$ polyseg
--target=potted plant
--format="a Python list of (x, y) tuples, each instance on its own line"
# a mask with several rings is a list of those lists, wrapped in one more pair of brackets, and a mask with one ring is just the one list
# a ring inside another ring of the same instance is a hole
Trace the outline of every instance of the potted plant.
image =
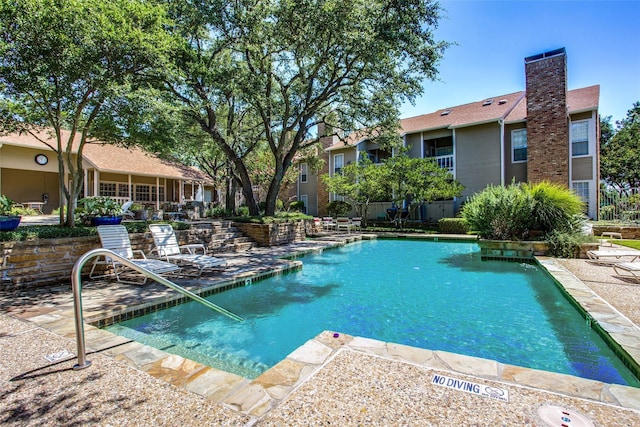
[(78, 207), (76, 211), (78, 214), (80, 219), (83, 223), (97, 226), (98, 225), (120, 224), (122, 218), (122, 207), (118, 201), (105, 196), (97, 196), (80, 199), (78, 202)]
[(15, 202), (9, 198), (5, 195), (0, 195), (0, 231), (11, 231), (17, 228), (21, 220), (21, 216), (15, 214), (14, 208)]
[(142, 204), (138, 203), (134, 203), (130, 208), (134, 215), (134, 219), (139, 220), (147, 220), (149, 216), (149, 212)]

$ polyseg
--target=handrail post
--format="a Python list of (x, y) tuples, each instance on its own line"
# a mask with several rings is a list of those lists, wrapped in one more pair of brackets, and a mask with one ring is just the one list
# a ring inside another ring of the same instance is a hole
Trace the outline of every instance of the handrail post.
[(157, 282), (166, 286), (218, 312), (238, 321), (243, 321), (244, 319), (229, 311), (172, 282), (157, 274), (143, 268), (110, 250), (101, 248), (91, 250), (80, 257), (73, 266), (71, 277), (74, 302), (74, 314), (76, 334), (78, 363), (72, 368), (75, 370), (85, 369), (91, 366), (91, 362), (86, 359), (86, 352), (84, 332), (83, 313), (82, 315), (81, 274), (82, 268), (87, 261), (94, 257), (103, 256), (112, 258), (128, 267), (133, 269)]

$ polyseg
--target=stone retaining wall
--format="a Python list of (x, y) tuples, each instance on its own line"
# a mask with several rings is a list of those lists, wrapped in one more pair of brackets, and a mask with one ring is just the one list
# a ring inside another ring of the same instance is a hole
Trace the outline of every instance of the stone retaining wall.
[[(481, 250), (481, 259), (511, 260), (515, 261), (522, 260), (529, 260), (536, 256), (546, 256), (549, 249), (547, 243), (542, 241), (508, 241), (480, 240), (479, 243)], [(596, 243), (581, 244), (580, 252), (577, 257), (585, 259), (587, 258), (586, 252), (590, 250), (597, 250), (599, 245)]]
[(593, 225), (592, 229), (595, 236), (600, 236), (604, 232), (615, 232), (620, 233), (623, 239), (640, 239), (640, 227), (636, 226), (624, 226), (602, 225)]
[[(101, 247), (98, 236), (78, 237), (54, 239), (43, 239), (14, 242), (0, 242), (0, 258), (2, 262), (0, 270), (0, 289), (34, 288), (63, 283), (71, 283), (71, 273), (74, 265), (80, 256), (92, 249)], [(176, 236), (180, 244), (195, 243), (203, 243), (207, 247), (216, 231), (207, 229), (194, 228), (189, 230), (176, 231)], [(150, 254), (154, 246), (151, 233), (129, 234), (133, 250), (142, 250), (146, 255)], [(83, 275), (89, 274), (93, 260), (89, 260), (83, 269)]]
[(304, 220), (296, 222), (266, 224), (244, 223), (234, 223), (233, 225), (238, 228), (246, 235), (260, 246), (264, 247), (281, 245), (297, 241), (303, 241), (306, 237)]

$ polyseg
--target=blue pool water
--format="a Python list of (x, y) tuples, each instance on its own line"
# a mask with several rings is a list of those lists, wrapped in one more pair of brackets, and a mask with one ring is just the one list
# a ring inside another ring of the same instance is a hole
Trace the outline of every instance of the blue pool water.
[(562, 294), (549, 276), (534, 265), (494, 261), (481, 261), (478, 246), (473, 243), (452, 243), (403, 240), (373, 240), (302, 257), (303, 267), (301, 271), (275, 277), (207, 297), (213, 302), (245, 318), (245, 322), (237, 322), (196, 303), (188, 303), (108, 327), (112, 332), (247, 378), (253, 378), (283, 359), (292, 351), (324, 330), (334, 331), (434, 350), (441, 350), (491, 359), (510, 364), (574, 375), (606, 382), (639, 386), (640, 384)]

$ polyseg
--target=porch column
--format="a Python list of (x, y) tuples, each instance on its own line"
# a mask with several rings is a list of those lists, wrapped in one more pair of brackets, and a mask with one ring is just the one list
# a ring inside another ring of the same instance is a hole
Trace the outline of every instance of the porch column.
[(93, 172), (94, 178), (94, 182), (93, 195), (95, 196), (99, 196), (99, 171), (96, 169), (94, 169), (94, 174)]
[(85, 167), (83, 170), (84, 177), (83, 178), (84, 182), (83, 189), (83, 197), (85, 197), (85, 199), (88, 195), (88, 188), (89, 184), (88, 175), (88, 171)]
[(132, 183), (132, 177), (129, 173), (128, 178), (128, 196), (130, 201), (133, 201)]
[(160, 185), (160, 181), (159, 177), (156, 176), (156, 210), (159, 210), (160, 206), (159, 191)]

